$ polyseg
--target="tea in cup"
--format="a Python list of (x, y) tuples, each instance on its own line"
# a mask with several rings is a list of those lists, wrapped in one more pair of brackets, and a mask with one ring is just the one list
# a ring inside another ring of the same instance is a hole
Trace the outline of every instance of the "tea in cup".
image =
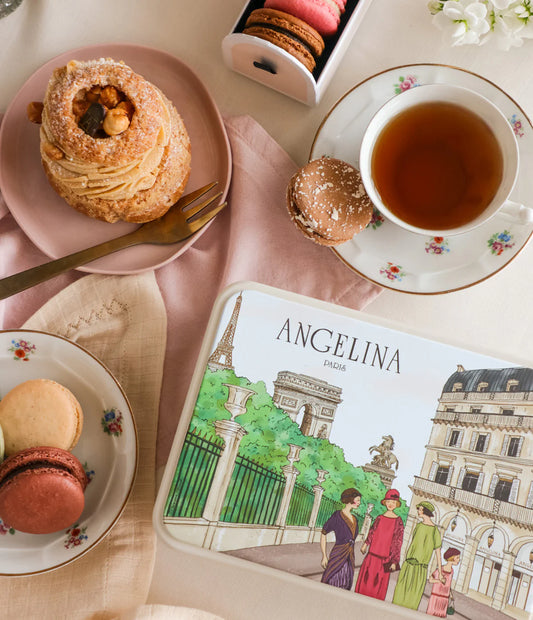
[(413, 88), (394, 97), (384, 104), (371, 120), (364, 134), (360, 151), (360, 172), (366, 191), (379, 211), (390, 220), (412, 232), (436, 236), (465, 233), (482, 224), (499, 212), (524, 223), (533, 221), (533, 210), (508, 200), (515, 184), (519, 168), (519, 150), (511, 124), (497, 107), (482, 95), (463, 87), (444, 84), (431, 84)]

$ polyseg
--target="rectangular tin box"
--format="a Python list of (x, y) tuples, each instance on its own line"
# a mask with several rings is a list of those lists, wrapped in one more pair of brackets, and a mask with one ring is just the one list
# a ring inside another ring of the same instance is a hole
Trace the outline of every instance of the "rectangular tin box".
[[(367, 559), (385, 534), (380, 529), (386, 494), (394, 489), (401, 498), (400, 506), (392, 502), (397, 526), (392, 539), (379, 551), (399, 566), (384, 580), (385, 603), (391, 617), (403, 617), (414, 608), (424, 613), (431, 601), (433, 584), (429, 580), (450, 549), (458, 551), (459, 561), (449, 565), (456, 612), (473, 620), (498, 612), (503, 617), (530, 618), (533, 607), (533, 368), (422, 337), (355, 311), (252, 283), (238, 283), (225, 290), (215, 304), (152, 516), (157, 533), (173, 548), (204, 555), (211, 565), (245, 564), (248, 570), (287, 576), (295, 589), (318, 588), (330, 599), (333, 618), (337, 596), (354, 596), (354, 605), (383, 617), (383, 605), (375, 594), (355, 594), (366, 564), (383, 580), (384, 573)], [(341, 497), (346, 487), (360, 490), (360, 504), (351, 511), (358, 521), (352, 536), (354, 557), (348, 593), (332, 581), (320, 583), (326, 574), (322, 564), (321, 541), (324, 535), (330, 557), (341, 533), (337, 511), (343, 508)], [(400, 583), (403, 573), (412, 569), (411, 555), (421, 528), (430, 529), (432, 542), (424, 561), (419, 596), (409, 610)], [(429, 522), (420, 512), (420, 504), (433, 509)]]
[(231, 32), (222, 41), (224, 63), (233, 70), (310, 106), (318, 104), (325, 90), (338, 67), (340, 61), (362, 20), (371, 0), (348, 0), (346, 10), (342, 17), (338, 32), (333, 36), (325, 39), (325, 50), (317, 62), (317, 66), (312, 74), (290, 54), (267, 41), (242, 33), (246, 20), (252, 11), (263, 6), (264, 0), (251, 0), (244, 8)]

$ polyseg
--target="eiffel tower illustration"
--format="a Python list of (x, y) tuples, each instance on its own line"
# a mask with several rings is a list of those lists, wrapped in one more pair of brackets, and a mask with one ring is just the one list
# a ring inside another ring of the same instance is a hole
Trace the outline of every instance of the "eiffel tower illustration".
[(218, 343), (215, 349), (208, 359), (208, 366), (213, 370), (226, 368), (230, 369), (234, 369), (232, 363), (233, 340), (235, 332), (239, 314), (242, 301), (242, 291), (237, 298), (235, 304), (230, 320), (227, 325), (222, 337)]

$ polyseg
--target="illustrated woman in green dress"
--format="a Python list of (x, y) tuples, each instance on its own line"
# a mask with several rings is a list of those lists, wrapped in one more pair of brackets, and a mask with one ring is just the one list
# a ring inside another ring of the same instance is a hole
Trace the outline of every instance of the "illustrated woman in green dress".
[(423, 501), (417, 504), (418, 515), (422, 520), (416, 524), (412, 536), (411, 541), (407, 550), (406, 557), (399, 574), (393, 597), (393, 603), (416, 610), (422, 598), (427, 581), (429, 564), (434, 550), (436, 555), (438, 576), (442, 578), (441, 546), (442, 542), (440, 533), (437, 526), (433, 523), (432, 518), (435, 510), (433, 505), (427, 501)]

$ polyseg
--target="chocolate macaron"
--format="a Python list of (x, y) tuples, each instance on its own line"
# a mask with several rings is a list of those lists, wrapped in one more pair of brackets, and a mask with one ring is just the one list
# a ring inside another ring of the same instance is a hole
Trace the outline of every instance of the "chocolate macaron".
[(304, 21), (292, 15), (273, 9), (262, 8), (253, 10), (246, 21), (243, 33), (263, 39), (279, 47), (290, 54), (304, 65), (311, 73), (314, 69), (317, 61), (324, 49), (324, 40), (318, 32)]
[(373, 215), (373, 205), (364, 188), (359, 172), (348, 163), (335, 158), (323, 157), (309, 162), (292, 177), (287, 188), (287, 205), (291, 218), (298, 228), (309, 238), (321, 245), (334, 246), (348, 241), (368, 225)]
[(3, 396), (0, 402), (0, 424), (3, 430), (5, 445), (5, 455), (9, 456), (28, 447), (44, 445), (70, 450), (76, 445), (81, 434), (83, 423), (83, 412), (78, 400), (68, 388), (52, 380), (46, 379), (34, 379), (20, 383)]
[(76, 522), (82, 514), (85, 503), (84, 493), (87, 483), (87, 477), (82, 465), (76, 457), (67, 451), (49, 447), (35, 447), (18, 452), (5, 460), (0, 466), (0, 517), (4, 522), (17, 531), (34, 534), (47, 534), (67, 528)]

